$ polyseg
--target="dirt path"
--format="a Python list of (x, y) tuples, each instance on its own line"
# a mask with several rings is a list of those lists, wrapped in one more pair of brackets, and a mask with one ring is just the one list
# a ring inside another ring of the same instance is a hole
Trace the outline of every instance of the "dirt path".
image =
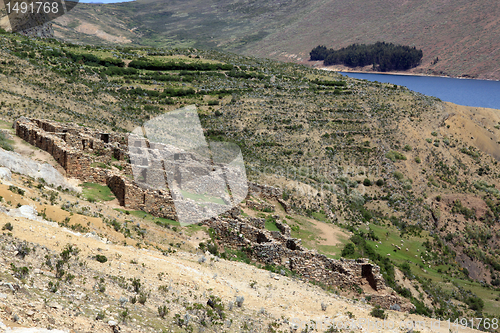
[(321, 231), (321, 234), (317, 234), (318, 238), (320, 238), (319, 245), (323, 245), (334, 246), (343, 243), (343, 240), (348, 239), (349, 235), (339, 228), (329, 224), (312, 219), (308, 219), (315, 227)]

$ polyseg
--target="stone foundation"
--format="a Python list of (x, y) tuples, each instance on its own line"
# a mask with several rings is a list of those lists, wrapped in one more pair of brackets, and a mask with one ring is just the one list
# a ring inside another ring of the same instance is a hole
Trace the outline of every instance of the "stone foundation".
[[(387, 287), (378, 266), (369, 263), (368, 259), (347, 260), (343, 259), (337, 260), (307, 249), (302, 246), (301, 240), (290, 237), (290, 226), (277, 220), (276, 224), (280, 232), (264, 230), (264, 219), (239, 217), (235, 219), (215, 218), (207, 221), (207, 225), (214, 229), (218, 242), (223, 246), (239, 249), (245, 249), (252, 258), (262, 263), (286, 267), (309, 281), (315, 281), (328, 286), (336, 286), (351, 290), (356, 286), (370, 286), (374, 292), (390, 293), (391, 289)], [(392, 305), (397, 304), (401, 307), (402, 311), (409, 311), (415, 307), (406, 299), (392, 294), (390, 296), (373, 294), (370, 303), (379, 305), (387, 309)]]

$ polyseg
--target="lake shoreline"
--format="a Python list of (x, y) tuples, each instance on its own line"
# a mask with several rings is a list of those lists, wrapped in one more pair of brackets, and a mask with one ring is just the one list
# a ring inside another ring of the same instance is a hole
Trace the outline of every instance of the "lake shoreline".
[(443, 76), (419, 75), (415, 75), (396, 73), (380, 73), (351, 71), (349, 72), (338, 72), (346, 77), (374, 82), (387, 83), (405, 87), (416, 92), (429, 96), (437, 97), (442, 100), (465, 106), (474, 107), (492, 108), (492, 109), (500, 110), (500, 96), (497, 91), (500, 91), (500, 81), (494, 80), (470, 79), (462, 79)]
[(446, 75), (438, 75), (418, 73), (398, 72), (399, 71), (383, 72), (369, 71), (357, 70), (353, 70), (344, 68), (340, 69), (341, 68), (334, 68), (328, 67), (322, 66), (324, 67), (314, 67), (321, 70), (331, 71), (336, 72), (341, 74), (344, 73), (368, 74), (396, 75), (407, 76), (433, 77), (448, 78), (468, 80), (480, 80), (487, 81), (500, 82), (500, 80), (490, 79), (481, 79), (477, 78), (465, 77)]

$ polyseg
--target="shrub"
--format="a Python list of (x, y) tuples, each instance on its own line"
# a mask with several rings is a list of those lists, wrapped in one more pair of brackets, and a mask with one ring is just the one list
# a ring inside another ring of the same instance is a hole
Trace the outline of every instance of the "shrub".
[(5, 224), (2, 228), (2, 230), (7, 230), (12, 231), (13, 229), (13, 225), (9, 222)]
[(396, 179), (398, 180), (402, 180), (404, 176), (401, 172), (395, 171), (393, 174)]
[(418, 156), (415, 157), (415, 162), (417, 163), (421, 163), (421, 158)]
[(21, 194), (19, 195), (24, 196), (25, 192), (24, 190), (18, 187), (11, 185), (10, 185), (8, 189), (12, 192), (14, 193)]
[(127, 308), (126, 308), (121, 312), (120, 311), (119, 316), (122, 322), (126, 322), (126, 321), (129, 317), (129, 312)]
[(166, 305), (161, 305), (157, 307), (158, 311), (158, 314), (163, 320), (165, 317), (168, 313), (168, 309)]
[(391, 151), (387, 153), (386, 154), (385, 156), (393, 162), (394, 162), (397, 160), (405, 160), (407, 159), (405, 155), (404, 155), (399, 152), (395, 151)]
[(29, 273), (29, 268), (22, 266), (24, 267), (17, 267), (13, 264), (15, 263), (11, 263), (11, 269), (16, 277), (19, 279), (23, 279), (27, 277)]
[(103, 255), (96, 255), (95, 258), (98, 262), (103, 263), (107, 262), (107, 257)]
[(140, 293), (139, 298), (138, 296), (137, 300), (141, 305), (144, 305), (147, 299), (147, 295), (144, 293)]
[(379, 187), (384, 185), (384, 181), (383, 179), (379, 179), (376, 181), (376, 185), (379, 186)]
[(140, 279), (138, 278), (133, 278), (132, 280), (131, 278), (132, 285), (134, 292), (138, 293), (140, 292), (141, 284)]
[(347, 243), (341, 253), (341, 256), (344, 257), (352, 256), (355, 252), (355, 247), (353, 243)]
[(371, 186), (372, 184), (373, 183), (369, 180), (371, 179), (365, 178), (363, 182), (363, 185), (366, 186)]
[(24, 259), (31, 251), (31, 250), (27, 245), (26, 243), (21, 243), (16, 246), (17, 256), (21, 257), (21, 259)]
[(54, 283), (51, 281), (49, 281), (48, 286), (49, 291), (53, 293), (57, 292), (57, 291), (59, 287), (59, 282)]
[(403, 149), (406, 151), (411, 151), (412, 149), (412, 147), (410, 145), (406, 144)]
[(387, 317), (387, 316), (384, 311), (384, 310), (380, 308), (380, 306), (376, 305), (378, 306), (374, 307), (370, 313), (371, 316), (382, 319), (386, 319)]

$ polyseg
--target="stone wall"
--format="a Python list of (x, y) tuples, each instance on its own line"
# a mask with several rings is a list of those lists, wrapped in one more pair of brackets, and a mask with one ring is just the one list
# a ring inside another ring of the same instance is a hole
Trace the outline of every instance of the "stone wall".
[(250, 182), (248, 184), (248, 194), (250, 195), (259, 196), (271, 199), (281, 199), (282, 197), (283, 192), (280, 188), (264, 185), (258, 184)]
[(251, 200), (247, 200), (246, 202), (246, 206), (260, 211), (270, 212), (274, 212), (275, 210), (275, 206), (262, 201), (256, 202)]
[(315, 281), (328, 286), (337, 286), (348, 289), (358, 286), (370, 286), (373, 291), (372, 304), (376, 304), (388, 309), (391, 305), (398, 304), (404, 312), (415, 308), (408, 300), (391, 293), (391, 289), (387, 287), (378, 266), (369, 263), (368, 259), (347, 260), (343, 259), (337, 260), (307, 249), (302, 246), (301, 240), (290, 237), (290, 227), (278, 220), (276, 224), (280, 232), (264, 230), (264, 219), (246, 218), (239, 217), (234, 219), (216, 218), (207, 221), (207, 225), (214, 229), (218, 242), (225, 247), (252, 249), (248, 253), (255, 259), (261, 263), (286, 267), (309, 281)]
[[(62, 124), (57, 122), (35, 119), (29, 119), (21, 117), (14, 124), (17, 136), (29, 143), (51, 154), (54, 158), (65, 170), (68, 177), (76, 178), (85, 182), (91, 182), (107, 185), (115, 195), (122, 206), (134, 210), (142, 210), (157, 216), (176, 220), (175, 208), (167, 187), (165, 191), (157, 191), (133, 182), (128, 179), (127, 175), (132, 175), (132, 168), (126, 161), (129, 157), (125, 136), (111, 133), (101, 133), (87, 128), (72, 124)], [(109, 167), (100, 167), (101, 163), (107, 165), (111, 162), (113, 157), (118, 160), (118, 164), (123, 170), (114, 170)], [(156, 175), (157, 168), (149, 174), (155, 176), (151, 181), (158, 182), (162, 174)]]
[(279, 188), (271, 186), (258, 184), (250, 182), (248, 182), (248, 194), (247, 199), (252, 195), (257, 197), (261, 197), (269, 199), (276, 200), (284, 208), (285, 212), (289, 213), (291, 209), (289, 205), (283, 198), (283, 190)]

